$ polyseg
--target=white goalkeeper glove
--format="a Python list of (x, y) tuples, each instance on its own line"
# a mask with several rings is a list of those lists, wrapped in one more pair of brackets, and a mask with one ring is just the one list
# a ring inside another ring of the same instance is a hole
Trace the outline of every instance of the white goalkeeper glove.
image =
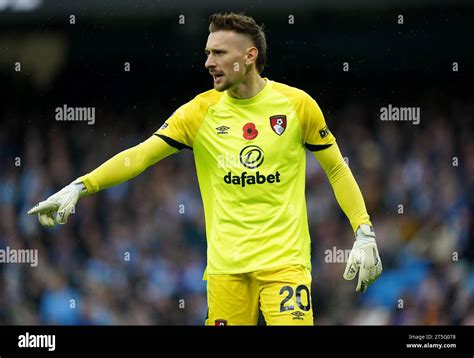
[[(64, 224), (67, 222), (69, 215), (73, 212), (78, 199), (86, 195), (87, 194), (87, 190), (84, 184), (79, 181), (74, 181), (56, 193), (52, 195), (45, 200), (37, 204), (27, 212), (32, 215), (37, 213), (39, 222), (44, 226), (51, 227), (55, 226), (57, 224)], [(53, 215), (57, 212), (56, 216)]]
[(371, 284), (379, 277), (382, 272), (382, 266), (375, 239), (375, 234), (372, 226), (365, 224), (361, 224), (356, 232), (356, 241), (354, 242), (352, 250), (349, 256), (343, 277), (347, 280), (352, 280), (359, 270), (358, 282), (356, 290), (358, 292), (365, 292), (369, 286)]

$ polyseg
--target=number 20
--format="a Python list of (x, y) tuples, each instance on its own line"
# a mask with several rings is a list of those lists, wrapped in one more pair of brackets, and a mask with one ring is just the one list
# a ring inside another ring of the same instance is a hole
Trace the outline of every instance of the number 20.
[[(296, 303), (299, 309), (305, 311), (309, 311), (311, 306), (310, 305), (310, 293), (308, 288), (304, 285), (301, 285), (296, 288)], [(282, 295), (285, 291), (289, 294), (280, 302), (280, 312), (288, 311), (290, 310), (294, 310), (295, 307), (292, 305), (284, 306), (293, 296), (294, 292), (292, 287), (288, 286), (283, 286), (278, 294)], [(301, 292), (303, 289), (306, 293), (308, 302), (307, 305), (303, 305), (301, 299)]]

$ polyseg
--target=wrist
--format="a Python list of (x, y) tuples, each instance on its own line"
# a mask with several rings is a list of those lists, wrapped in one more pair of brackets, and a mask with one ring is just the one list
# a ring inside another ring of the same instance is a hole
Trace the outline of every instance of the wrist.
[(69, 185), (72, 185), (79, 195), (79, 198), (81, 198), (87, 195), (87, 189), (85, 185), (82, 181), (76, 180)]
[(361, 224), (356, 231), (356, 240), (361, 239), (366, 239), (370, 238), (375, 239), (376, 235), (372, 225), (366, 224)]

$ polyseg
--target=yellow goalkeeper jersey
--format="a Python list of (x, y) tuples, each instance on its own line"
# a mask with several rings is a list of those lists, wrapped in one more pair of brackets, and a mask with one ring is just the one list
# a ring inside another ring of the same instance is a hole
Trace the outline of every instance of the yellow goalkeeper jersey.
[(208, 250), (207, 274), (242, 273), (293, 264), (300, 264), (310, 268), (310, 238), (306, 211), (305, 188), (306, 148), (315, 151), (329, 147), (336, 141), (328, 129), (319, 105), (304, 91), (265, 78), (267, 84), (254, 98), (241, 100), (230, 97), (227, 92), (207, 91), (177, 109), (155, 134), (170, 145), (179, 149), (188, 148), (193, 150), (205, 213)]

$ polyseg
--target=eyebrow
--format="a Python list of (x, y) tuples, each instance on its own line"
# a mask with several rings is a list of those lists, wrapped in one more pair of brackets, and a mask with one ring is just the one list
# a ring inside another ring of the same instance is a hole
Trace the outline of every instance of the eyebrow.
[(210, 48), (212, 49), (205, 48), (204, 51), (205, 53), (216, 52), (227, 52), (227, 50), (220, 48)]

